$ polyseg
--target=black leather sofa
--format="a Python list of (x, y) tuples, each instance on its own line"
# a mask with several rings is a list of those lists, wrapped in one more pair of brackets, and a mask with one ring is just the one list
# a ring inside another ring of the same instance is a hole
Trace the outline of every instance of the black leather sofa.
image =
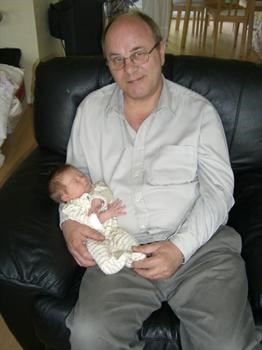
[[(69, 253), (58, 225), (58, 216), (57, 205), (47, 197), (47, 184), (49, 173), (56, 165), (65, 161), (66, 147), (77, 106), (86, 94), (109, 83), (112, 79), (101, 57), (77, 57), (57, 58), (39, 65), (36, 72), (34, 114), (35, 132), (38, 146), (8, 180), (0, 191), (0, 225), (1, 233), (0, 256), (0, 310), (7, 324), (24, 349), (31, 350), (65, 350), (70, 348), (68, 339), (69, 333), (65, 326), (65, 319), (77, 298), (80, 281), (84, 270), (78, 267)], [(236, 203), (230, 213), (229, 224), (238, 230), (243, 240), (243, 256), (246, 262), (250, 299), (257, 327), (262, 331), (262, 276), (261, 272), (262, 260), (262, 65), (257, 65), (247, 62), (200, 57), (167, 55), (163, 71), (166, 77), (192, 89), (203, 95), (213, 103), (219, 112), (225, 129), (231, 160), (235, 175), (235, 195)], [(181, 349), (179, 341), (179, 321), (166, 303), (150, 316), (139, 333), (146, 341), (145, 350), (170, 350)]]

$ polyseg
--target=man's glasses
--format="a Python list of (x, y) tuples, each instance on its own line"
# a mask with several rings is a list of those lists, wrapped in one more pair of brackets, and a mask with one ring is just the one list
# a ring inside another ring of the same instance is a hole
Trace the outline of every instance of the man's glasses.
[(160, 43), (161, 42), (157, 42), (148, 52), (144, 49), (140, 49), (134, 52), (128, 57), (118, 56), (114, 56), (109, 59), (108, 62), (112, 70), (121, 70), (125, 65), (126, 60), (129, 59), (133, 64), (137, 65), (141, 65), (145, 63), (149, 60), (150, 55), (153, 51)]

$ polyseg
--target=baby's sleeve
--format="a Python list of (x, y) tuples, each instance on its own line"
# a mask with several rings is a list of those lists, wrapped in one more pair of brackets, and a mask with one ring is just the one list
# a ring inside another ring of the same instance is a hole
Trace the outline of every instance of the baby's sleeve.
[(102, 210), (104, 210), (107, 208), (107, 204), (112, 202), (114, 199), (113, 194), (110, 188), (101, 181), (100, 181), (96, 183), (95, 182), (94, 188), (91, 195), (93, 199), (94, 198), (98, 198), (102, 200), (103, 201), (103, 205)]
[(85, 208), (80, 205), (76, 205), (75, 203), (66, 203), (62, 210), (68, 217), (70, 219), (86, 225), (90, 227), (103, 233), (104, 232), (104, 228), (102, 224), (100, 222), (96, 214), (92, 214), (88, 216), (88, 214)]

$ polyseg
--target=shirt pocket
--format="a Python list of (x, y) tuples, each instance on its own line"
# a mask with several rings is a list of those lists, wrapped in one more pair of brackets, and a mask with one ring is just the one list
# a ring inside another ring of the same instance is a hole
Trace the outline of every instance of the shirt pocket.
[(197, 160), (196, 153), (195, 149), (191, 146), (179, 146), (169, 145), (163, 147), (152, 157), (149, 165), (148, 176), (149, 184), (154, 185), (161, 185), (182, 184), (189, 183), (194, 181), (196, 177), (197, 165)]

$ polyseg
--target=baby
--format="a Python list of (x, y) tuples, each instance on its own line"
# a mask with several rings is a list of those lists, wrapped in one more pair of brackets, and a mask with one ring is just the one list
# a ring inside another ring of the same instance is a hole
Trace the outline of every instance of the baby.
[(86, 243), (88, 250), (102, 271), (106, 274), (112, 274), (121, 270), (124, 266), (131, 267), (132, 262), (145, 258), (144, 254), (131, 251), (133, 246), (139, 245), (133, 236), (118, 226), (117, 217), (126, 214), (124, 210), (125, 207), (121, 200), (113, 200), (113, 195), (110, 189), (101, 180), (93, 185), (91, 179), (78, 169), (68, 164), (59, 167), (52, 173), (49, 183), (49, 197), (58, 203), (64, 203), (61, 210), (69, 219), (74, 220), (87, 225), (101, 232), (106, 238), (102, 241), (98, 241), (91, 239), (87, 239)]

